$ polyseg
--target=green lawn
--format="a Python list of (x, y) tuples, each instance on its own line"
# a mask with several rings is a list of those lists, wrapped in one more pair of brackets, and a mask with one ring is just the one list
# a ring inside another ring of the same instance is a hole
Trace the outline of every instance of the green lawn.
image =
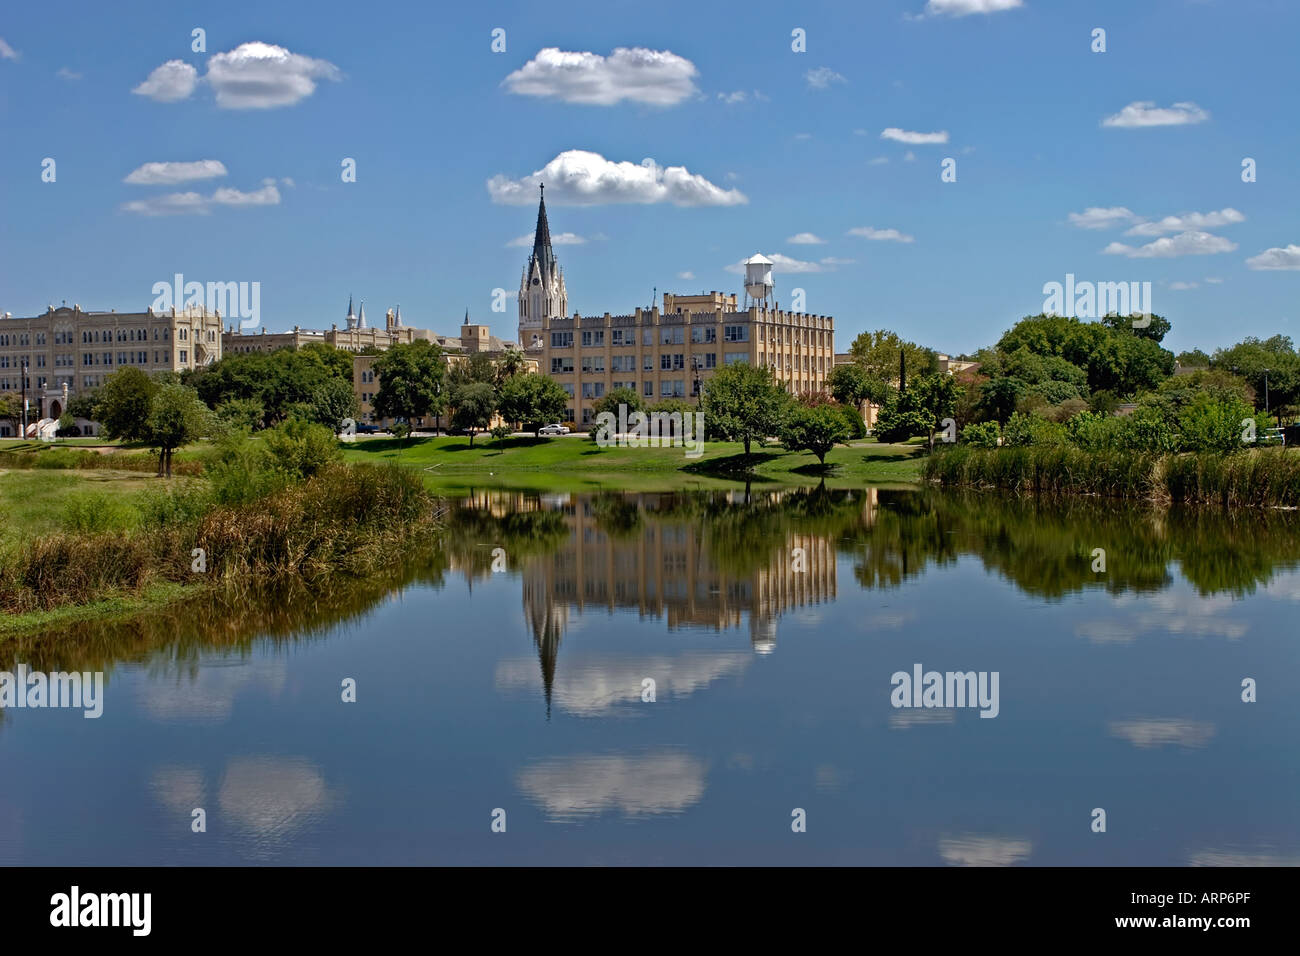
[(919, 445), (883, 445), (871, 442), (856, 443), (851, 447), (836, 447), (827, 457), (827, 469), (823, 471), (812, 454), (790, 454), (778, 447), (754, 448), (747, 470), (740, 443), (707, 442), (700, 458), (686, 458), (682, 447), (654, 448), (600, 447), (583, 437), (541, 438), (517, 437), (498, 442), (486, 436), (476, 439), (471, 449), (467, 437), (416, 438), (408, 445), (396, 439), (364, 439), (344, 446), (346, 460), (379, 463), (393, 462), (423, 471), (430, 487), (448, 493), (486, 486), (573, 491), (602, 488), (633, 490), (659, 490), (733, 487), (747, 478), (755, 484), (815, 485), (824, 479), (830, 487), (857, 487), (867, 484), (913, 483), (919, 479), (923, 450)]
[(89, 512), (102, 530), (128, 530), (138, 524), (140, 516), (138, 505), (145, 495), (163, 487), (180, 487), (182, 483), (201, 479), (173, 478), (170, 484), (148, 474), (96, 469), (92, 470), (0, 469), (0, 513), (4, 517), (0, 538), (25, 537), (63, 530), (74, 530), (79, 519), (83, 528)]

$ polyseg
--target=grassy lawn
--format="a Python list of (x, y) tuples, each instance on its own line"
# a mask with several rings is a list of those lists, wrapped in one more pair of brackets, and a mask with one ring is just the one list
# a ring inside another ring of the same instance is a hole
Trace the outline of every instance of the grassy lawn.
[(127, 530), (136, 526), (140, 517), (138, 506), (145, 495), (163, 487), (180, 487), (184, 482), (198, 479), (175, 478), (169, 483), (146, 474), (103, 469), (85, 470), (54, 470), (0, 469), (0, 512), (4, 519), (0, 531), (0, 538), (26, 537), (64, 530), (72, 530), (77, 520), (72, 513), (75, 508), (83, 514), (91, 510), (104, 530)]
[[(746, 464), (740, 443), (707, 442), (700, 458), (687, 458), (680, 447), (654, 448), (600, 447), (583, 437), (540, 438), (518, 437), (498, 441), (477, 437), (472, 449), (466, 437), (412, 439), (409, 445), (395, 439), (368, 439), (345, 445), (345, 460), (378, 463), (393, 462), (423, 471), (430, 488), (448, 493), (484, 487), (577, 491), (593, 489), (656, 490), (726, 488), (746, 480)], [(864, 441), (849, 447), (838, 447), (828, 454), (825, 472), (812, 454), (790, 454), (777, 447), (753, 448), (748, 479), (755, 484), (814, 485), (824, 478), (830, 487), (858, 487), (865, 484), (911, 483), (918, 480), (923, 453), (919, 445), (885, 445)]]

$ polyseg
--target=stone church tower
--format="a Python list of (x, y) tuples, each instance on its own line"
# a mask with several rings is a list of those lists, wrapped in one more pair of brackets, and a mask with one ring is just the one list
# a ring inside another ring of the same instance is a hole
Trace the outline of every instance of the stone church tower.
[(541, 345), (543, 319), (567, 316), (567, 293), (562, 269), (558, 266), (552, 246), (544, 200), (544, 186), (540, 186), (541, 194), (533, 250), (525, 267), (518, 296), (519, 328), (519, 344), (525, 349)]

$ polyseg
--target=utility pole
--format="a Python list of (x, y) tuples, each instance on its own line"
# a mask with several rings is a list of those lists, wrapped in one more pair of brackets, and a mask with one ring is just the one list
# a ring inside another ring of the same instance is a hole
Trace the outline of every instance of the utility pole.
[(25, 361), (22, 365), (21, 378), (21, 396), (22, 408), (21, 417), (22, 425), (20, 435), (21, 440), (26, 440), (26, 434), (27, 402), (26, 391), (28, 372), (28, 367)]

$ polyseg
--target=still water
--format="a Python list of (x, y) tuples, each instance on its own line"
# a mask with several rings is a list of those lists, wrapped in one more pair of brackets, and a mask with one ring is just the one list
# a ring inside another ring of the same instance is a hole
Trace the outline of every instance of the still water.
[[(328, 594), (282, 593), (194, 604), (127, 624), (87, 626), (0, 649), (0, 670), (104, 671), (103, 714), (7, 707), (0, 715), (0, 864), (550, 864), (1211, 865), (1300, 863), (1300, 644), (1300, 516), (1177, 512), (1090, 503), (1055, 506), (933, 491), (738, 491), (723, 493), (556, 495), (487, 491), (447, 503), (445, 535), (430, 553), (400, 556), (383, 579), (342, 583)], [(997, 674), (996, 717), (972, 707), (898, 707), (892, 675), (927, 671)], [(1256, 702), (1242, 702), (1245, 679), (1256, 681)], [(1105, 832), (1093, 832), (1096, 808), (1105, 810)], [(355, 702), (343, 702), (346, 679), (355, 681)], [(200, 807), (207, 832), (192, 831)]]

